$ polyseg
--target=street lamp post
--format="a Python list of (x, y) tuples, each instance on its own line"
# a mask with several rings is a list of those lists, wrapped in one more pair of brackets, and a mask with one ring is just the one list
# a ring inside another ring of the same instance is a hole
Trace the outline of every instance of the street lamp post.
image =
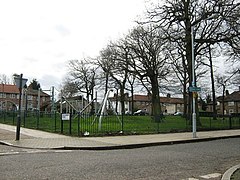
[(21, 118), (21, 103), (22, 89), (25, 85), (27, 81), (27, 79), (22, 78), (23, 74), (19, 75), (21, 76), (15, 76), (14, 78), (17, 88), (18, 86), (19, 92), (19, 104), (18, 115), (17, 120), (16, 135), (16, 140), (19, 140), (20, 138), (20, 134)]
[[(192, 124), (193, 138), (197, 138), (196, 125), (196, 110), (195, 99), (198, 91), (202, 91), (200, 90), (202, 89), (196, 86), (195, 73), (195, 64), (194, 47), (194, 38), (195, 24), (192, 24), (191, 29), (191, 43), (192, 49), (191, 47), (192, 53), (191, 51), (192, 55), (192, 91), (191, 89), (192, 95)], [(213, 14), (213, 15), (206, 18), (205, 20), (217, 19), (219, 18), (219, 14)]]
[[(195, 65), (194, 50), (194, 26), (191, 26), (191, 37), (192, 53), (192, 84), (193, 90), (196, 86), (195, 81)], [(195, 93), (196, 92), (192, 91), (192, 124), (193, 138), (196, 138), (197, 137), (196, 132), (196, 114), (195, 99)]]

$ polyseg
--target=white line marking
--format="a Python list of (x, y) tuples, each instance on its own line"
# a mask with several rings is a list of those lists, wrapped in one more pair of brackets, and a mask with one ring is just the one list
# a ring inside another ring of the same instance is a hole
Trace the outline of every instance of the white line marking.
[(3, 152), (5, 153), (0, 153), (0, 156), (8, 155), (12, 155), (19, 154), (19, 152)]
[(220, 177), (222, 175), (219, 173), (215, 173), (211, 174), (200, 176), (201, 178), (208, 179)]

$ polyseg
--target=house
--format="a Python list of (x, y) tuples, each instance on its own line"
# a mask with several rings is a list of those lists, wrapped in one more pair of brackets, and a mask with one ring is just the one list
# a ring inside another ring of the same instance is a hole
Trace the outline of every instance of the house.
[(171, 114), (173, 114), (177, 112), (183, 112), (184, 108), (184, 102), (183, 98), (174, 98), (169, 95), (171, 94), (168, 94), (167, 97), (160, 97), (161, 109), (164, 113)]
[(228, 93), (227, 92), (225, 96), (224, 97), (224, 98), (221, 96), (217, 98), (217, 113), (222, 115), (224, 110), (224, 114), (229, 115), (233, 113), (240, 113), (240, 91), (234, 91), (234, 92), (230, 94)]
[[(144, 110), (150, 114), (151, 114), (152, 110), (151, 96), (149, 95), (133, 95), (133, 97), (129, 97), (127, 93), (125, 96), (125, 112), (134, 112), (138, 110), (139, 109)], [(173, 114), (176, 112), (183, 112), (184, 104), (183, 98), (172, 98), (169, 93), (167, 96), (168, 97), (160, 97), (160, 103), (162, 112), (166, 113), (167, 114)], [(121, 106), (119, 100), (115, 94), (113, 98), (112, 96), (110, 99), (113, 104), (113, 106), (116, 110), (117, 113), (121, 112)]]
[[(23, 89), (22, 92), (21, 105), (21, 109), (23, 110), (27, 109), (28, 110), (38, 109), (39, 106), (41, 111), (50, 110), (50, 103), (51, 105), (50, 95), (47, 94), (42, 91), (35, 90), (31, 89), (27, 88), (29, 89)], [(13, 110), (17, 110), (19, 105), (19, 90), (16, 85), (4, 84), (0, 84), (0, 110), (6, 110), (8, 111)]]
[[(59, 111), (65, 113), (75, 112), (79, 112), (85, 108), (88, 104), (87, 100), (81, 95), (80, 96), (76, 96), (65, 98), (62, 99), (62, 106), (61, 104), (60, 106), (61, 102), (57, 102), (59, 103), (59, 109), (60, 107)], [(88, 106), (89, 107), (85, 110), (89, 111), (90, 107)]]

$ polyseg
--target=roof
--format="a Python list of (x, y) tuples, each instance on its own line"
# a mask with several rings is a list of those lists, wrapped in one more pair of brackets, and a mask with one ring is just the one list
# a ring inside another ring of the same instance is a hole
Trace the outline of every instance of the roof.
[[(10, 93), (15, 94), (19, 93), (19, 90), (17, 86), (16, 85), (4, 84), (0, 84), (0, 92), (5, 93)], [(38, 90), (28, 89), (28, 94), (31, 95), (38, 95)], [(45, 96), (46, 97), (51, 96), (46, 93), (42, 91), (41, 92), (41, 96)]]
[[(133, 100), (136, 101), (151, 101), (150, 96), (144, 95), (133, 95)], [(130, 99), (131, 99), (131, 98), (130, 97)]]
[[(234, 92), (230, 94), (225, 96), (224, 99), (224, 101), (228, 102), (233, 101), (233, 102), (240, 101), (240, 91), (234, 91)], [(221, 96), (217, 98), (218, 101), (222, 101), (222, 96)]]
[(0, 85), (0, 92), (7, 93), (19, 93), (19, 90), (16, 85), (1, 84)]
[[(184, 104), (184, 102), (183, 98), (179, 98), (165, 97), (160, 97), (160, 101), (161, 103), (176, 104)], [(133, 100), (136, 101), (150, 102), (151, 101), (151, 97), (147, 95), (133, 95)], [(130, 98), (129, 98), (130, 100), (132, 99)]]
[(184, 102), (183, 98), (178, 98), (164, 97), (160, 97), (160, 102), (162, 103), (177, 104), (184, 104)]
[[(27, 89), (27, 94), (30, 95), (36, 95), (34, 96), (38, 95), (38, 90), (31, 89)], [(42, 96), (49, 97), (50, 95), (42, 91), (40, 92), (40, 96)]]

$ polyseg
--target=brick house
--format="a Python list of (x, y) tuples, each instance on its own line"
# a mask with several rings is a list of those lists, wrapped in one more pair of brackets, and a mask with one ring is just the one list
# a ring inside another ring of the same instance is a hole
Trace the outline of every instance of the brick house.
[[(240, 113), (240, 91), (234, 91), (234, 92), (230, 94), (226, 93), (228, 94), (224, 97), (224, 104), (223, 101), (223, 97), (221, 96), (217, 98), (217, 113), (219, 114), (223, 114), (223, 103), (224, 105), (224, 114), (229, 115), (232, 113)], [(211, 110), (211, 107), (210, 108)]]
[[(133, 97), (129, 97), (127, 93), (126, 95), (125, 100), (125, 112), (129, 111), (130, 112), (134, 112), (138, 110), (138, 109), (145, 110), (150, 114), (151, 114), (152, 110), (151, 97), (148, 95), (133, 95)], [(162, 112), (168, 114), (173, 114), (176, 112), (183, 112), (184, 104), (183, 98), (173, 98), (169, 95), (166, 96), (168, 97), (160, 97), (160, 103)], [(110, 98), (111, 102), (113, 103), (113, 107), (116, 107), (116, 98), (117, 100), (116, 94), (115, 96)], [(121, 106), (119, 100), (118, 101), (117, 112), (121, 112)], [(133, 108), (132, 105), (132, 98), (133, 100)]]
[[(25, 109), (31, 110), (36, 109), (38, 109), (38, 99), (40, 98), (40, 103), (39, 103), (41, 112), (42, 111), (48, 111), (50, 110), (51, 100), (50, 95), (47, 94), (42, 91), (41, 90), (39, 95), (39, 90), (27, 89), (23, 89), (22, 94), (21, 104), (22, 110)], [(2, 84), (0, 84), (0, 110), (15, 110), (18, 108), (19, 104), (19, 90), (16, 85)]]

